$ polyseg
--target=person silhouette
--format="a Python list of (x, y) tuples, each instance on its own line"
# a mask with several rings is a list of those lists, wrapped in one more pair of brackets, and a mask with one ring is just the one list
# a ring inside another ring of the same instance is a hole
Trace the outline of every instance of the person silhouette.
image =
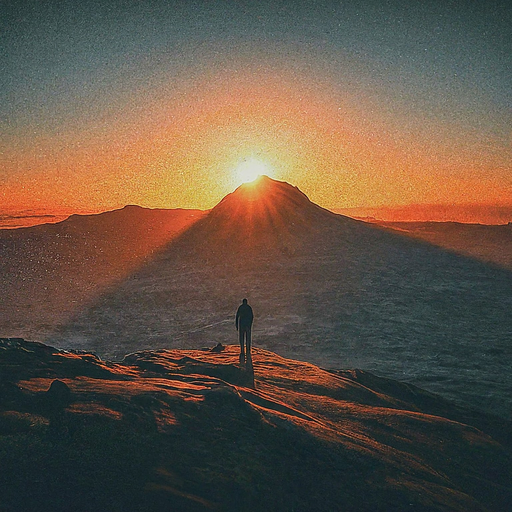
[[(244, 363), (246, 359), (246, 353), (247, 355), (247, 362), (251, 361), (251, 330), (254, 316), (253, 315), (253, 311), (250, 305), (248, 304), (247, 299), (244, 298), (241, 305), (239, 306), (236, 314), (235, 323), (236, 328), (239, 334), (240, 352), (240, 363)], [(244, 345), (246, 346), (246, 350), (244, 350)]]

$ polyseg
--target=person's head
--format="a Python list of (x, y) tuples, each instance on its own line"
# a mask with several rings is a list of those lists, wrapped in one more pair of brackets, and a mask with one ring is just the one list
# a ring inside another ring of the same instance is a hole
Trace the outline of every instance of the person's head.
[(245, 297), (242, 301), (243, 304), (247, 304), (247, 302), (248, 302), (246, 298)]

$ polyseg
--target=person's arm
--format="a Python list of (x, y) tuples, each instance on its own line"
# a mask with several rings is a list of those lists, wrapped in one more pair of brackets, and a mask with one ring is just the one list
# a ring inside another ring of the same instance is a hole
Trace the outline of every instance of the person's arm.
[(236, 328), (238, 331), (238, 325), (239, 319), (240, 309), (238, 309), (236, 314), (235, 323)]

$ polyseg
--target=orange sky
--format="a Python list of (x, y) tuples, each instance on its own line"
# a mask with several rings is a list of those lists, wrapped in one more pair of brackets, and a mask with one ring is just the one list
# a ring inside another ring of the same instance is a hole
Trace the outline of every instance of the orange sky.
[(209, 209), (238, 185), (235, 167), (246, 158), (256, 158), (267, 164), (270, 176), (295, 184), (318, 204), (331, 209), (368, 206), (419, 204), (512, 204), (512, 188), (508, 156), (494, 150), (492, 146), (467, 147), (457, 134), (457, 127), (421, 120), (421, 131), (403, 128), (408, 121), (372, 96), (340, 94), (331, 81), (288, 72), (285, 68), (245, 66), (242, 74), (238, 68), (207, 74), (199, 80), (181, 82), (179, 87), (155, 89), (142, 88), (118, 108), (105, 108), (101, 115), (81, 124), (76, 123), (57, 133), (39, 131), (36, 136), (22, 140), (12, 137), (0, 157), (5, 176), (0, 186), (3, 210), (33, 208), (58, 209), (111, 209), (133, 203), (149, 207)]
[(512, 162), (510, 8), (503, 3), (476, 2), (465, 6), (448, 3), (338, 2), (105, 2), (11, 2), (0, 7), (1, 50), (0, 67), (0, 214), (13, 210), (106, 211), (132, 204), (149, 207), (209, 209), (239, 184), (237, 167), (245, 161), (261, 160), (271, 177), (291, 182), (319, 204), (330, 209), (452, 204), (512, 205)]

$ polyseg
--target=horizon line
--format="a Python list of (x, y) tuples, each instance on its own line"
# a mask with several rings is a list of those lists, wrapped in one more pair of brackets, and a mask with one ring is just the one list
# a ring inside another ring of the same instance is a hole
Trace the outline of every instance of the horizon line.
[[(458, 204), (436, 203), (424, 204), (416, 203), (400, 205), (361, 206), (326, 208), (328, 211), (357, 219), (378, 222), (449, 222), (465, 224), (506, 225), (512, 223), (512, 204), (487, 203), (464, 203)], [(171, 211), (175, 210), (194, 211), (206, 213), (212, 210), (212, 208), (205, 209), (188, 207), (145, 206), (133, 203), (127, 205), (98, 208), (40, 208), (34, 207), (0, 210), (0, 229), (17, 229), (47, 224), (55, 224), (66, 220), (75, 215), (82, 216), (89, 216), (118, 211), (128, 208), (139, 208), (149, 210)]]

